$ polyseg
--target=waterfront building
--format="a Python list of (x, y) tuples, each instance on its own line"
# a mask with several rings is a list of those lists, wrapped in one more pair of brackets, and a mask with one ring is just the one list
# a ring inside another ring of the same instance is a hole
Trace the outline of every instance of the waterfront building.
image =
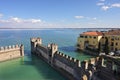
[(108, 43), (109, 49), (111, 51), (115, 51), (120, 50), (120, 30), (119, 29), (117, 30), (110, 30), (104, 33), (104, 38), (103, 36), (104, 40), (104, 41), (101, 42), (105, 44), (105, 36), (108, 40), (109, 45)]
[(119, 51), (120, 49), (120, 29), (116, 30), (114, 30), (104, 31), (98, 32), (100, 31), (92, 31), (84, 32), (81, 34), (80, 35), (78, 38), (77, 43), (77, 47), (79, 50), (83, 50), (83, 51), (87, 50), (91, 50), (99, 52), (105, 52), (106, 54), (106, 50), (107, 48), (107, 53), (111, 52), (112, 51)]
[(98, 48), (98, 46), (99, 42), (103, 35), (103, 33), (98, 31), (87, 31), (89, 32), (85, 32), (81, 34), (80, 35), (78, 38), (77, 44), (77, 48), (81, 50), (84, 50), (88, 48), (91, 49), (97, 50)]

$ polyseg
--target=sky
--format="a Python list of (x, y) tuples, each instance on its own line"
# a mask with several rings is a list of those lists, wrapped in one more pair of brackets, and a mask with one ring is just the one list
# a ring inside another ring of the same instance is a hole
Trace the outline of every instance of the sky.
[(0, 28), (120, 28), (120, 0), (0, 0)]

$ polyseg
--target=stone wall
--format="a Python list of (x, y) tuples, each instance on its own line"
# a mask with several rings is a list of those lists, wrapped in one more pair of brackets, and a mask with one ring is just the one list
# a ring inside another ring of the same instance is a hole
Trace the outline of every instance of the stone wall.
[(0, 47), (0, 61), (3, 61), (15, 58), (19, 57), (24, 56), (24, 46), (22, 45), (12, 45), (14, 46), (10, 46)]
[(74, 58), (58, 51), (57, 51), (55, 55), (54, 56), (54, 65), (60, 68), (61, 68), (70, 74), (77, 80), (85, 80), (81, 78), (83, 77), (84, 79), (86, 74), (87, 78), (86, 80), (91, 80), (96, 69), (96, 67), (95, 66), (99, 59), (99, 57), (93, 58), (92, 58), (89, 60), (85, 60), (81, 62), (81, 61)]
[[(108, 60), (111, 58), (106, 59), (105, 57), (101, 56), (94, 58), (88, 59), (90, 60), (85, 60), (81, 62), (81, 61), (74, 58), (70, 56), (65, 54), (58, 51), (58, 46), (56, 44), (52, 43), (53, 44), (48, 44), (48, 46), (43, 46), (41, 42), (38, 42), (42, 40), (34, 40), (33, 42), (32, 40), (31, 46), (33, 46), (35, 47), (32, 47), (31, 52), (35, 52), (32, 54), (37, 54), (39, 56), (52, 66), (54, 68), (61, 72), (71, 80), (99, 80), (103, 79), (104, 80), (115, 80), (114, 76), (112, 76), (113, 74), (113, 60)], [(104, 61), (106, 61), (106, 65), (104, 65)], [(33, 38), (36, 39), (40, 39), (38, 38)], [(99, 78), (100, 77), (102, 79), (99, 79)], [(97, 76), (99, 75), (99, 77)]]
[(37, 46), (36, 49), (36, 54), (40, 56), (41, 56), (48, 61), (49, 59), (48, 49), (46, 48), (44, 47), (46, 46)]
[[(64, 75), (70, 79), (69, 77), (71, 76), (73, 78), (70, 80), (91, 80), (96, 69), (96, 64), (101, 64), (99, 60), (100, 60), (99, 57), (93, 58), (89, 59), (91, 60), (86, 60), (81, 62), (78, 60), (70, 56), (66, 55), (65, 54), (58, 51), (58, 47), (57, 45), (52, 43), (53, 44), (48, 44), (48, 46), (44, 46), (41, 44), (43, 43), (37, 42), (42, 40), (35, 40), (33, 41), (31, 37), (31, 49), (32, 47), (31, 51), (33, 54), (37, 54), (39, 56), (43, 59), (53, 67), (59, 71), (61, 71)], [(38, 38), (32, 38), (35, 39), (40, 39)], [(37, 43), (39, 44), (34, 44)], [(68, 75), (65, 74), (70, 74)], [(36, 47), (33, 47), (34, 46)]]

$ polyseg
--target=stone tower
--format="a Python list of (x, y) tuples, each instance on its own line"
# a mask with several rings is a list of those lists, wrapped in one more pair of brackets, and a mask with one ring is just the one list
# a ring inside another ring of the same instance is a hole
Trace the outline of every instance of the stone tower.
[(49, 54), (49, 61), (52, 65), (54, 55), (58, 50), (58, 45), (54, 43), (50, 44), (48, 44), (48, 48), (50, 49)]
[(41, 45), (42, 43), (42, 39), (38, 37), (39, 38), (31, 38), (31, 53), (34, 53), (36, 48), (36, 45)]
[(47, 46), (50, 48), (50, 52), (53, 58), (54, 53), (57, 51), (58, 51), (58, 45), (54, 43), (50, 44)]

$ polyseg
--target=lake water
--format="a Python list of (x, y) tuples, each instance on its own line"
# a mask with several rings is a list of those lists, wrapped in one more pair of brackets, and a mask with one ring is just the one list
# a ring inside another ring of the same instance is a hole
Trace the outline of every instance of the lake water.
[[(38, 37), (42, 38), (42, 40), (43, 44), (47, 45), (49, 43), (54, 43), (58, 44), (59, 48), (59, 52), (60, 51), (73, 57), (82, 61), (83, 60), (91, 58), (91, 56), (87, 55), (84, 54), (80, 52), (76, 52), (76, 50), (75, 46), (77, 41), (77, 37), (78, 37), (80, 33), (90, 30), (92, 29), (42, 29), (40, 30), (0, 30), (0, 46), (4, 46), (16, 44), (24, 44), (25, 48), (25, 56), (22, 58), (20, 58), (4, 62), (0, 63), (0, 80), (66, 80), (65, 77), (64, 77), (56, 71), (43, 61), (39, 58), (35, 56), (31, 55), (30, 50), (30, 38), (33, 37)], [(93, 28), (92, 30), (94, 30)]]

